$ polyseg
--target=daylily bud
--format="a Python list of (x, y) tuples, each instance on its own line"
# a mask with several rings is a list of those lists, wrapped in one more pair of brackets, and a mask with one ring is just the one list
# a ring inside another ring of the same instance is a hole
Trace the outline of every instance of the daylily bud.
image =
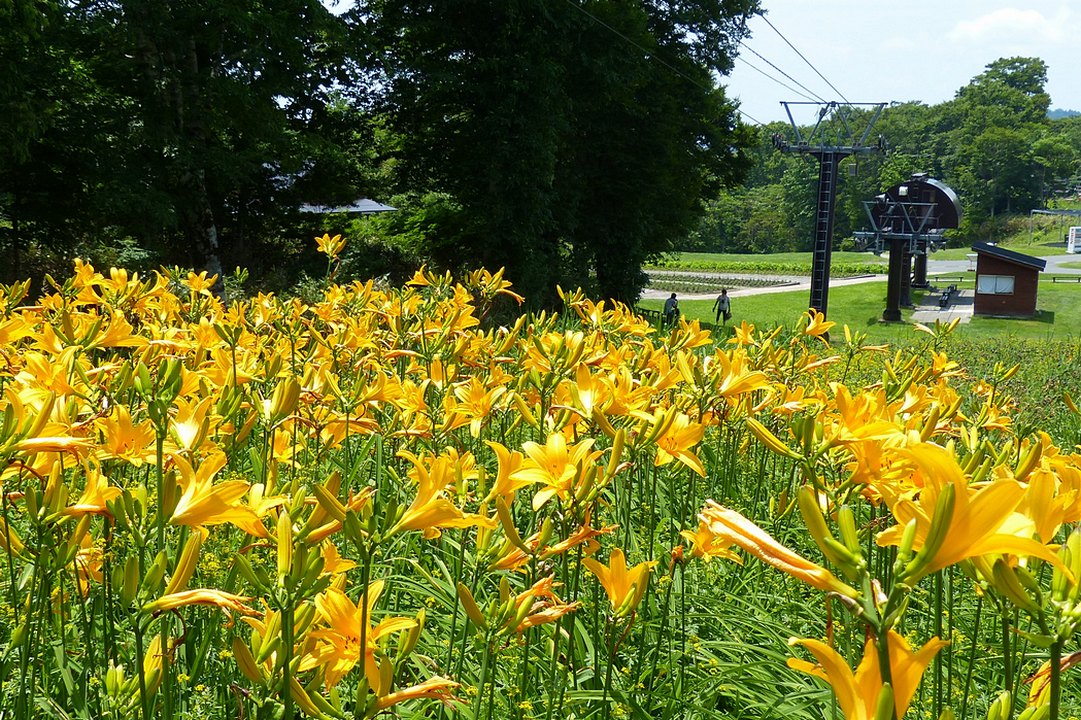
[(1039, 613), (1041, 609), (1039, 604), (1030, 596), (1018, 578), (1015, 569), (1009, 567), (1003, 560), (999, 559), (993, 564), (992, 581), (996, 590), (1012, 603), (1029, 614), (1035, 615)]
[(845, 546), (853, 553), (859, 555), (861, 550), (858, 534), (852, 509), (847, 505), (839, 508), (837, 514), (837, 521), (841, 536)]
[(457, 594), (469, 619), (477, 626), (483, 630), (488, 626), (484, 616), (477, 605), (468, 587), (460, 582), (457, 585)]
[(1018, 720), (1045, 720), (1050, 713), (1050, 703), (1045, 703), (1035, 706), (1029, 706), (1018, 716)]
[(874, 720), (893, 720), (895, 712), (895, 708), (894, 693), (890, 683), (883, 683), (877, 699)]
[(186, 589), (189, 580), (194, 572), (197, 563), (202, 542), (202, 536), (198, 533), (193, 533), (186, 544), (172, 576), (165, 590), (165, 594), (171, 594)]
[(514, 524), (509, 508), (503, 497), (496, 497), (496, 508), (498, 517), (501, 525), (509, 541), (517, 548), (528, 555), (533, 553), (524, 543)]
[(1010, 691), (1003, 691), (989, 707), (987, 716), (987, 720), (1004, 720), (1012, 714), (1012, 697)]
[(277, 564), (278, 575), (281, 579), (288, 574), (292, 566), (293, 554), (292, 522), (287, 511), (282, 511), (278, 518), (276, 539), (277, 551)]
[(955, 500), (955, 487), (951, 484), (947, 484), (941, 491), (936, 501), (935, 509), (928, 532), (923, 545), (914, 558), (907, 566), (899, 579), (904, 582), (917, 579), (922, 576), (923, 570), (928, 567), (939, 551), (947, 535), (951, 525)]
[(249, 680), (263, 686), (263, 677), (258, 665), (247, 644), (242, 641), (240, 637), (234, 636), (231, 643), (233, 655), (238, 667)]
[(525, 402), (524, 398), (518, 392), (511, 392), (511, 399), (519, 415), (526, 423), (535, 428), (539, 428), (539, 423), (529, 407)]
[(551, 517), (546, 517), (542, 524), (538, 535), (537, 546), (538, 548), (542, 548), (547, 545), (548, 541), (551, 539), (554, 527)]
[(345, 522), (346, 508), (324, 485), (317, 484), (312, 487), (319, 505), (330, 517), (339, 522)]
[(153, 385), (148, 368), (141, 362), (135, 367), (133, 383), (138, 394), (145, 397), (151, 392)]
[(847, 548), (844, 556), (836, 554), (833, 548), (826, 545), (827, 539), (835, 541), (830, 531), (820, 508), (814, 489), (808, 485), (803, 485), (798, 492), (798, 505), (808, 531), (825, 556), (833, 563), (840, 567), (844, 565), (848, 555)]
[(937, 403), (932, 406), (932, 408), (924, 422), (920, 432), (920, 439), (925, 442), (929, 440), (935, 433), (940, 416), (941, 406)]
[(899, 574), (911, 559), (912, 548), (915, 540), (918, 524), (916, 520), (912, 519), (905, 526), (900, 544), (894, 569), (895, 574)]
[(295, 377), (289, 376), (276, 385), (270, 405), (269, 422), (273, 425), (293, 413), (297, 405), (301, 389)]
[(1043, 444), (1037, 441), (1031, 443), (1022, 457), (1021, 457), (1017, 467), (1014, 471), (1014, 476), (1017, 481), (1024, 481), (1037, 465), (1042, 455)]
[(106, 673), (105, 682), (106, 691), (109, 696), (115, 698), (119, 697), (124, 681), (125, 672), (123, 665), (116, 666), (110, 661), (109, 667)]
[(610, 450), (609, 461), (605, 474), (605, 478), (606, 482), (611, 480), (619, 469), (626, 440), (626, 432), (625, 428), (620, 428), (616, 433), (613, 439), (613, 444)]
[(424, 626), (426, 615), (424, 608), (421, 608), (415, 617), (416, 624), (406, 632), (399, 635), (397, 660), (400, 663), (411, 654), (417, 643)]
[(294, 618), (294, 637), (299, 637), (305, 634), (318, 616), (317, 609), (312, 603), (304, 603), (295, 609)]
[(141, 584), (141, 588), (146, 594), (155, 595), (159, 589), (164, 575), (167, 559), (166, 555), (164, 551), (160, 551), (155, 558), (150, 567), (146, 572), (145, 576)]
[(296, 704), (307, 716), (323, 720), (324, 716), (323, 712), (315, 705), (307, 691), (303, 688), (294, 674), (290, 676), (289, 690), (293, 700)]
[(794, 459), (802, 459), (801, 455), (790, 448), (778, 438), (767, 428), (760, 422), (753, 418), (747, 417), (745, 421), (746, 426), (757, 439), (770, 450), (780, 455)]
[(134, 555), (130, 555), (127, 559), (124, 568), (123, 584), (122, 585), (120, 595), (122, 602), (126, 605), (130, 605), (135, 601), (139, 586), (139, 567), (138, 558)]
[(271, 655), (275, 653), (280, 645), (281, 616), (277, 613), (268, 616), (268, 621), (263, 633), (259, 650), (255, 655), (257, 663), (264, 663)]

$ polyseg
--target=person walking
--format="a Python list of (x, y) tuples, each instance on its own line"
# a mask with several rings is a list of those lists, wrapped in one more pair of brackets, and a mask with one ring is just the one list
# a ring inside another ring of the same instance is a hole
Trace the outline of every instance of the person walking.
[(664, 321), (668, 324), (674, 324), (678, 316), (678, 301), (675, 293), (673, 292), (670, 297), (665, 301), (664, 308)]
[(721, 293), (716, 300), (714, 306), (714, 310), (716, 314), (716, 318), (715, 322), (722, 322), (722, 317), (725, 325), (731, 316), (731, 304), (726, 289), (722, 289)]

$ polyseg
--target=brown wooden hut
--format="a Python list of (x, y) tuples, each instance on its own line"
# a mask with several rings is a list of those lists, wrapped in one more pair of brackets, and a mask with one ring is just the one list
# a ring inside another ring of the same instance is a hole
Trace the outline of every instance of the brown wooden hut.
[(976, 286), (974, 298), (974, 314), (981, 315), (1016, 317), (1033, 317), (1036, 313), (1039, 273), (1046, 268), (1046, 260), (1004, 249), (988, 243), (974, 243), (971, 249), (977, 254), (976, 267)]

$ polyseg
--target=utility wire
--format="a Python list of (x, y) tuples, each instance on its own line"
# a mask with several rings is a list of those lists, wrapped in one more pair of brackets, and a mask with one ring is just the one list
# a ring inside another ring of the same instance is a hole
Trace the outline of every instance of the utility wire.
[(852, 104), (802, 53), (773, 25), (763, 13), (761, 17), (784, 41), (822, 80), (826, 82), (829, 86), (847, 105), (851, 106)]
[[(826, 102), (826, 100), (791, 76), (782, 70), (769, 60), (756, 51), (741, 40), (740, 45), (766, 63), (771, 67), (811, 96), (811, 97), (794, 89), (760, 70), (760, 72), (776, 82), (810, 100), (817, 100), (822, 102)], [(741, 60), (750, 66), (755, 67), (741, 57), (736, 56)]]
[[(646, 54), (646, 57), (657, 62), (669, 70), (702, 89), (713, 92), (716, 88), (707, 85), (692, 77), (659, 57), (650, 50), (593, 14), (573, 0), (564, 0), (570, 5), (578, 10), (595, 22), (605, 28), (642, 52)], [(764, 127), (764, 124), (739, 108), (735, 107), (736, 111), (760, 127)]]

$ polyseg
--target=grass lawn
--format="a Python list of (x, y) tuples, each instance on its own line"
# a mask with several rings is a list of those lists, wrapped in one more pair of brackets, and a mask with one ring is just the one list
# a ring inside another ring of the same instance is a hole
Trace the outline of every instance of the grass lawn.
[[(1055, 284), (1045, 281), (1040, 283), (1037, 305), (1039, 313), (1036, 318), (1028, 320), (973, 318), (970, 323), (959, 326), (955, 333), (959, 337), (978, 339), (982, 338), (1044, 340), (1049, 339), (1067, 339), (1081, 337), (1081, 314), (1076, 309), (1081, 299), (1081, 284)], [(851, 329), (867, 333), (871, 341), (902, 344), (925, 337), (913, 329), (910, 321), (911, 311), (902, 310), (904, 323), (884, 323), (879, 320), (885, 306), (886, 282), (882, 281), (835, 287), (830, 290), (828, 318), (841, 326), (847, 324)], [(805, 290), (732, 298), (733, 323), (748, 320), (761, 329), (781, 324), (792, 324), (807, 307), (809, 298)], [(680, 308), (686, 317), (713, 324), (712, 299), (680, 301)], [(645, 300), (640, 303), (643, 308), (662, 309), (662, 300)], [(958, 284), (961, 289), (973, 289), (974, 280), (967, 280)], [(833, 332), (833, 338), (844, 338), (839, 332)]]

